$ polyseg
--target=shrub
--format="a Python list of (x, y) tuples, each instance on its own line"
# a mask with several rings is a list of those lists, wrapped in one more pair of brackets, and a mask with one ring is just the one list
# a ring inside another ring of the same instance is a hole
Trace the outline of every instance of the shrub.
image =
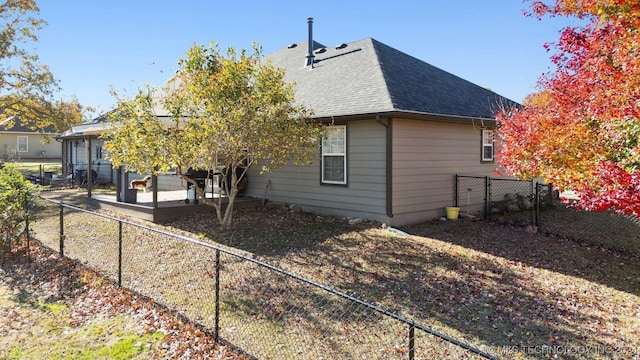
[(28, 204), (32, 202), (35, 194), (35, 188), (29, 181), (25, 180), (23, 176), (13, 164), (4, 164), (0, 170), (0, 254), (10, 250), (12, 245), (12, 241), (16, 242), (21, 238), (23, 228), (22, 224), (28, 215), (26, 211)]

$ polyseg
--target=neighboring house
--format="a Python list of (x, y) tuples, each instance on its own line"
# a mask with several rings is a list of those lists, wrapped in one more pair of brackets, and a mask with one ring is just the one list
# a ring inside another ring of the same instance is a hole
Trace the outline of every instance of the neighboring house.
[(494, 136), (495, 114), (502, 107), (511, 107), (519, 104), (368, 37), (359, 41), (328, 47), (312, 41), (291, 45), (268, 56), (275, 66), (285, 69), (287, 82), (295, 82), (296, 101), (313, 109), (315, 120), (332, 124), (321, 144), (317, 160), (310, 166), (288, 166), (273, 173), (259, 174), (259, 164), (250, 170), (247, 195), (301, 206), (304, 210), (323, 214), (372, 219), (396, 226), (439, 217), (445, 215), (445, 207), (454, 205), (455, 173), (491, 175), (496, 168)]
[(7, 120), (0, 122), (0, 157), (4, 160), (61, 160), (62, 150), (61, 144), (55, 140), (56, 132), (52, 129), (47, 129), (43, 132), (33, 130), (23, 125), (19, 119), (14, 119), (12, 127), (8, 128), (5, 126)]

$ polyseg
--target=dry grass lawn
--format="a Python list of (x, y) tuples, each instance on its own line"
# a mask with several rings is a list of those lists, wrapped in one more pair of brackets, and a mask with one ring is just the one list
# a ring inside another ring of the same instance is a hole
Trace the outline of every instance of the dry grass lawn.
[(32, 244), (30, 254), (32, 262), (25, 261), (24, 248), (17, 252), (0, 255), (0, 340), (0, 359), (74, 359), (191, 359), (246, 359), (215, 343), (212, 337), (180, 319), (160, 309), (148, 300), (119, 288), (69, 259), (61, 259), (48, 249)]
[[(640, 264), (637, 255), (618, 253), (609, 249), (552, 236), (526, 233), (521, 228), (482, 222), (461, 221), (429, 222), (405, 228), (400, 232), (384, 229), (377, 223), (348, 224), (346, 220), (301, 213), (293, 213), (284, 208), (237, 209), (234, 229), (220, 232), (212, 214), (202, 214), (166, 222), (162, 227), (206, 241), (235, 248), (265, 261), (375, 304), (503, 358), (537, 359), (557, 356), (566, 359), (637, 359), (640, 355)], [(38, 234), (55, 233), (56, 219), (54, 211), (51, 222), (41, 220), (34, 225)], [(88, 220), (76, 219), (76, 223), (88, 225)], [(451, 358), (441, 352), (439, 358)]]
[(625, 255), (606, 249), (552, 236), (525, 233), (522, 228), (467, 221), (429, 222), (402, 229), (408, 236), (380, 228), (379, 224), (371, 223), (353, 226), (340, 219), (318, 217), (310, 214), (292, 214), (282, 209), (239, 210), (235, 230), (225, 233), (217, 232), (213, 218), (205, 215), (188, 219), (180, 219), (166, 224), (215, 242), (245, 250), (268, 262), (384, 307), (504, 358), (544, 358), (540, 351), (556, 351), (561, 358), (610, 358), (627, 359), (640, 356), (640, 263), (637, 256)]

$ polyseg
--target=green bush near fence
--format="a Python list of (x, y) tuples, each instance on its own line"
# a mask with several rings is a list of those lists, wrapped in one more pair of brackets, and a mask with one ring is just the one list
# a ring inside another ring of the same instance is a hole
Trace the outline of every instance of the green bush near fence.
[(5, 164), (0, 170), (0, 234), (1, 238), (0, 245), (0, 253), (10, 250), (13, 242), (19, 239), (26, 216), (25, 209), (26, 204), (32, 201), (35, 193), (35, 189), (31, 183), (25, 179), (21, 172), (13, 164)]

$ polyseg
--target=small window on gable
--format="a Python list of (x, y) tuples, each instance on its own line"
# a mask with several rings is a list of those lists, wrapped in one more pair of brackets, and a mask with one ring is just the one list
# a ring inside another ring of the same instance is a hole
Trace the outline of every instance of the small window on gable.
[(482, 162), (490, 162), (494, 161), (494, 130), (482, 130)]
[(346, 184), (347, 174), (346, 167), (347, 163), (346, 154), (347, 147), (346, 142), (346, 126), (332, 126), (327, 129), (322, 140), (322, 183), (329, 184)]
[(17, 152), (28, 152), (28, 137), (26, 136), (18, 136), (17, 139)]

